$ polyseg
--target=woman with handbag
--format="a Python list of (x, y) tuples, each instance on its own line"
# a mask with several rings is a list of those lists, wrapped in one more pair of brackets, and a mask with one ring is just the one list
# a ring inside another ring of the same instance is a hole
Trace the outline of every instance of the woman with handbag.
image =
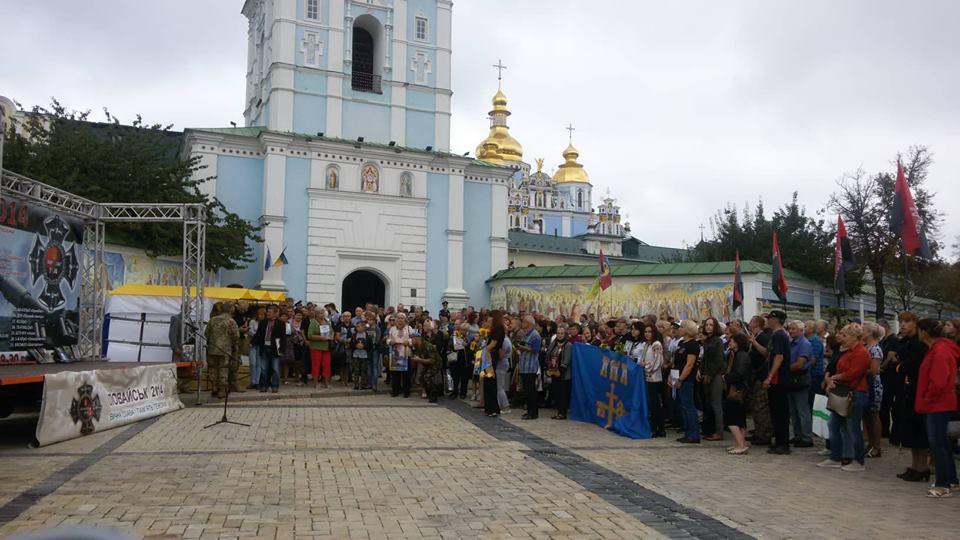
[(726, 423), (734, 439), (735, 444), (726, 450), (731, 455), (746, 455), (750, 447), (746, 441), (746, 396), (752, 385), (752, 378), (751, 359), (749, 353), (749, 341), (746, 335), (742, 333), (737, 333), (732, 335), (728, 344), (732, 353), (728, 372), (725, 377), (726, 391), (723, 410)]
[(831, 453), (829, 458), (821, 462), (816, 466), (826, 468), (837, 468), (850, 472), (863, 471), (865, 451), (861, 420), (868, 403), (866, 376), (870, 365), (869, 354), (861, 340), (863, 330), (860, 324), (852, 323), (843, 327), (837, 336), (841, 346), (845, 351), (837, 362), (836, 373), (826, 374), (825, 381), (828, 399), (828, 408), (831, 412), (828, 424), (831, 443)]
[(927, 491), (927, 498), (943, 498), (950, 497), (953, 491), (960, 491), (960, 482), (952, 452), (951, 442), (947, 435), (947, 424), (957, 409), (958, 403), (955, 388), (957, 380), (957, 362), (960, 357), (960, 347), (950, 339), (943, 337), (943, 324), (933, 319), (921, 319), (917, 324), (921, 341), (928, 346), (928, 351), (920, 367), (916, 385), (917, 391), (915, 403), (916, 412), (925, 415), (926, 427), (930, 451), (936, 467), (936, 481), (934, 486)]

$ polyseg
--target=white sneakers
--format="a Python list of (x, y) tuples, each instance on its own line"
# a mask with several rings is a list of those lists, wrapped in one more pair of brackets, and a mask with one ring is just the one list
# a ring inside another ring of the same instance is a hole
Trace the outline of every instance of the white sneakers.
[(829, 456), (831, 452), (829, 449), (824, 448), (824, 449), (821, 450), (817, 452), (817, 455), (824, 456)]
[(817, 467), (824, 468), (833, 468), (840, 469), (844, 466), (838, 461), (834, 461), (830, 459), (827, 459), (817, 464)]

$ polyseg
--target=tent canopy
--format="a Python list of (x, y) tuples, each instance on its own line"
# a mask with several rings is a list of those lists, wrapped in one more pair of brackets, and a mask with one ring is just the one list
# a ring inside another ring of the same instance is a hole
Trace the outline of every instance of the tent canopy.
[[(222, 287), (204, 287), (204, 295), (206, 299), (219, 301), (226, 300), (248, 300), (266, 302), (277, 302), (285, 299), (285, 293), (278, 291), (272, 291)], [(118, 288), (107, 293), (111, 296), (123, 295), (140, 296), (169, 297), (181, 298), (182, 288), (178, 286), (135, 284), (126, 284)], [(196, 292), (194, 288), (191, 288), (191, 296), (195, 296)]]

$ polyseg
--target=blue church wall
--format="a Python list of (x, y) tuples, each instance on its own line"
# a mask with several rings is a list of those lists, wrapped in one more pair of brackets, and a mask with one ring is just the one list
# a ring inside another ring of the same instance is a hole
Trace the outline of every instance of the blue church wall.
[(547, 215), (543, 217), (544, 227), (543, 234), (550, 235), (554, 235), (556, 231), (556, 236), (563, 236), (562, 223), (561, 217)]
[(297, 69), (294, 74), (294, 89), (299, 92), (321, 95), (325, 95), (326, 89), (326, 77), (320, 73), (312, 71), (309, 67), (304, 69)]
[[(247, 221), (256, 223), (262, 213), (263, 160), (258, 158), (249, 158), (220, 155), (217, 162), (217, 175), (216, 196), (226, 207)], [(260, 245), (248, 240), (248, 243), (258, 260), (241, 270), (224, 270), (220, 272), (220, 284), (224, 286), (235, 283), (250, 287), (256, 286), (260, 276), (259, 267)]]
[[(288, 294), (296, 298), (306, 298), (307, 261), (306, 263), (309, 198), (306, 191), (310, 184), (310, 159), (287, 157), (285, 169), (284, 210), (286, 218), (284, 229), (284, 239), (288, 264), (282, 268), (282, 274), (288, 290)], [(272, 254), (275, 258), (280, 254)]]
[(489, 290), (485, 282), (490, 276), (490, 237), (492, 233), (491, 221), (492, 207), (492, 185), (473, 182), (464, 182), (464, 245), (463, 276), (464, 288), (470, 297), (470, 303), (477, 307), (489, 305)]
[(574, 217), (571, 221), (571, 232), (572, 236), (576, 236), (587, 233), (588, 221), (586, 218), (580, 218)]
[(343, 100), (343, 117), (342, 122), (344, 138), (353, 139), (363, 135), (369, 141), (385, 143), (390, 140), (390, 107), (378, 105), (371, 103), (360, 103)]
[(307, 94), (295, 93), (294, 98), (293, 130), (295, 133), (310, 134), (325, 131), (326, 98)]
[(446, 234), (448, 223), (449, 179), (447, 175), (434, 173), (427, 173), (427, 196), (429, 200), (427, 207), (427, 255), (426, 266), (428, 270), (427, 275), (426, 309), (434, 313), (440, 309), (440, 303), (443, 292), (447, 286), (448, 256)]
[(431, 111), (435, 111), (436, 100), (434, 92), (423, 92), (408, 88), (406, 95), (406, 103), (407, 107), (412, 108)]
[(435, 127), (434, 114), (424, 112), (408, 110), (406, 113), (405, 132), (405, 146), (423, 148), (434, 145), (435, 135)]

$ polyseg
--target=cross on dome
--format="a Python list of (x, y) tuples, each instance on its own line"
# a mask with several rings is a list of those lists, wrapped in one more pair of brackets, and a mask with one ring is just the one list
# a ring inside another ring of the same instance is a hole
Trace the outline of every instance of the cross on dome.
[(575, 129), (572, 124), (571, 122), (565, 129), (569, 132), (568, 142), (572, 143), (572, 134)]
[(502, 78), (502, 71), (508, 67), (502, 64), (502, 60), (498, 59), (498, 63), (492, 66), (496, 68), (498, 72), (498, 86)]

